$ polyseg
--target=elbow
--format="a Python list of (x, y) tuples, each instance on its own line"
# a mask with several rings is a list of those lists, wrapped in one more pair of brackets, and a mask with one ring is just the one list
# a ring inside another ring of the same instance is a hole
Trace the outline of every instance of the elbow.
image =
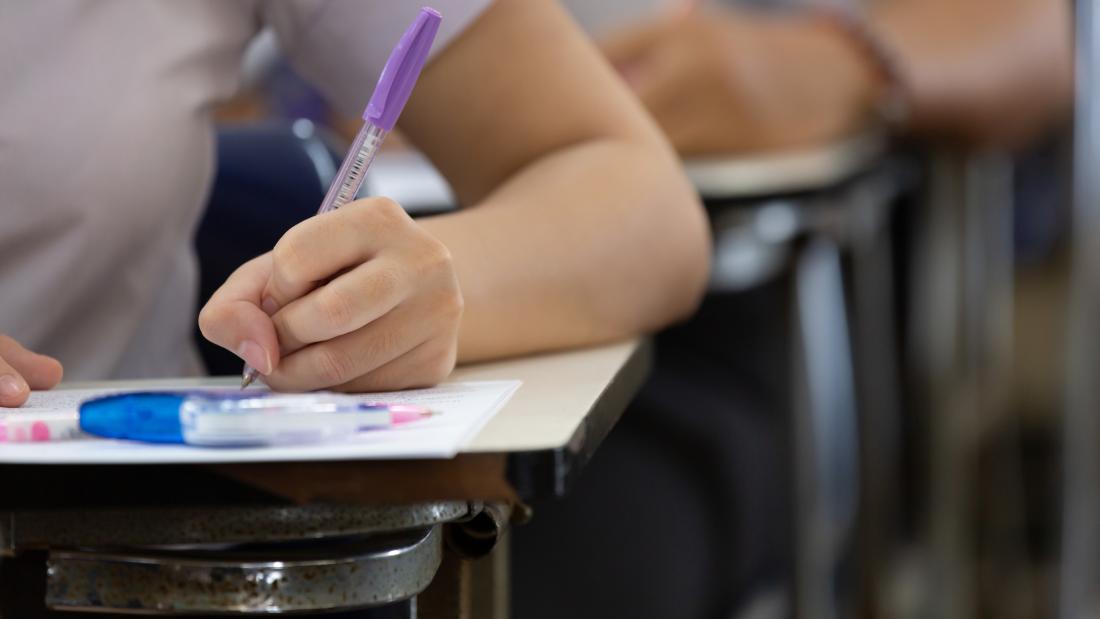
[(687, 178), (678, 160), (669, 152), (663, 167), (667, 180), (667, 188), (661, 200), (656, 200), (651, 203), (652, 235), (657, 241), (649, 253), (650, 277), (653, 286), (655, 311), (649, 315), (649, 321), (641, 327), (643, 332), (652, 332), (688, 319), (696, 312), (706, 292), (710, 274), (712, 251), (712, 239), (707, 215), (699, 197)]
[(579, 279), (574, 280), (573, 297), (579, 301), (587, 324), (584, 342), (606, 341), (655, 332), (692, 316), (702, 301), (709, 280), (712, 246), (710, 227), (702, 203), (673, 152), (660, 138), (608, 141), (599, 146), (600, 160), (615, 162), (600, 176), (600, 185), (613, 188), (598, 215), (589, 210), (589, 230), (602, 229), (607, 233), (600, 235), (589, 264), (599, 264), (599, 269), (587, 268)]
[[(699, 203), (697, 221), (692, 221), (691, 229), (673, 250), (675, 257), (675, 266), (667, 276), (667, 309), (659, 324), (652, 325), (653, 329), (664, 327), (674, 323), (685, 321), (694, 315), (702, 301), (707, 289), (710, 273), (712, 253), (710, 232), (702, 206)], [(689, 197), (693, 203), (698, 203), (698, 198), (693, 194)]]

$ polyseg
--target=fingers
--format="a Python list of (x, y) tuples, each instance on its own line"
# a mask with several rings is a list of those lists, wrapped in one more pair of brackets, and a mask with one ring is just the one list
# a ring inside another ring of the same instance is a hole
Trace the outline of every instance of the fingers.
[(60, 382), (63, 373), (61, 364), (57, 360), (47, 356), (34, 353), (26, 349), (10, 337), (0, 335), (0, 407), (16, 407), (25, 403), (31, 389), (48, 389)]
[(233, 352), (262, 374), (270, 374), (279, 362), (279, 344), (273, 321), (261, 307), (261, 296), (269, 278), (271, 267), (271, 258), (268, 253), (240, 266), (211, 297), (199, 315), (199, 326), (203, 336), (212, 342)]
[(355, 332), (309, 346), (285, 357), (273, 373), (264, 380), (273, 389), (287, 391), (306, 391), (332, 387), (346, 383), (383, 365), (412, 349), (430, 337), (421, 326), (428, 322), (413, 314), (413, 309), (402, 306)]
[(271, 278), (264, 295), (264, 300), (271, 308), (281, 308), (310, 291), (320, 283), (345, 269), (353, 267), (371, 258), (393, 239), (402, 238), (407, 227), (415, 225), (399, 204), (384, 198), (371, 198), (351, 203), (336, 211), (322, 214), (302, 222), (287, 232), (276, 245), (272, 252)]
[(19, 372), (0, 356), (0, 407), (19, 407), (29, 398), (30, 388)]
[[(270, 369), (264, 381), (273, 389), (299, 391), (333, 387), (350, 383), (402, 357), (430, 340), (443, 358), (457, 347), (457, 332), (464, 306), (452, 258), (446, 246), (415, 222), (392, 200), (374, 198), (359, 201), (301, 223), (286, 234), (259, 268), (248, 264), (219, 291), (200, 315), (202, 331), (210, 339), (247, 357), (249, 342), (263, 344), (278, 342), (278, 357), (256, 369)], [(434, 363), (403, 378), (402, 383), (422, 383), (434, 381), (441, 363)], [(260, 324), (254, 339), (242, 341), (242, 335)]]
[[(399, 358), (427, 342), (452, 352), (457, 349), (457, 332), (463, 310), (462, 298), (455, 288), (443, 287), (431, 293), (419, 297), (417, 302), (403, 303), (357, 331), (306, 347), (284, 358), (274, 373), (265, 379), (268, 385), (277, 390), (312, 390), (349, 384)], [(409, 384), (436, 381), (436, 367), (428, 365), (422, 368), (410, 368), (411, 373), (400, 382)]]
[(409, 292), (412, 286), (409, 273), (391, 260), (381, 257), (362, 264), (289, 304), (273, 316), (280, 343), (284, 352), (294, 352), (309, 344), (327, 340), (356, 331), (391, 311)]
[(48, 389), (57, 385), (62, 380), (63, 372), (61, 363), (52, 357), (35, 353), (25, 348), (13, 339), (6, 336), (0, 335), (0, 354), (22, 377), (31, 389)]
[(348, 392), (365, 392), (388, 391), (435, 386), (448, 377), (455, 367), (456, 355), (456, 347), (437, 340), (432, 340), (423, 343), (407, 353), (354, 380), (336, 387), (334, 390)]

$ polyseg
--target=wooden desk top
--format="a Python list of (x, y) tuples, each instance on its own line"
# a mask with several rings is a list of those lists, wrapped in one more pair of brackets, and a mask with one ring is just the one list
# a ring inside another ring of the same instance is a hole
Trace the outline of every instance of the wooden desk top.
[(462, 452), (467, 453), (502, 452), (528, 452), (566, 448), (575, 439), (593, 413), (601, 413), (604, 405), (611, 404), (621, 411), (633, 397), (645, 368), (630, 366), (631, 361), (639, 352), (640, 342), (634, 341), (604, 347), (458, 368), (452, 380), (464, 381), (518, 378), (524, 383), (505, 408), (492, 419)]

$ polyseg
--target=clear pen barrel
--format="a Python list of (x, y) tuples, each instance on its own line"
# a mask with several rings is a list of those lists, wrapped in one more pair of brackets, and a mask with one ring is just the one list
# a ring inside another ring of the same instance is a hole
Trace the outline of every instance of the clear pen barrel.
[(366, 171), (377, 152), (387, 133), (385, 130), (367, 121), (363, 126), (353, 142), (337, 174), (336, 181), (330, 188), (320, 208), (319, 213), (327, 212), (341, 207), (354, 199), (364, 180)]

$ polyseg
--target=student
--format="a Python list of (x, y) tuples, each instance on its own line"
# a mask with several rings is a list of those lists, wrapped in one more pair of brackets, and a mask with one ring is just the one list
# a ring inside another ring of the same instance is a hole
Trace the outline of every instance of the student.
[[(456, 213), (415, 222), (386, 197), (368, 198), (296, 226), (269, 252), (240, 267), (201, 312), (200, 325), (207, 338), (237, 353), (278, 389), (391, 389), (431, 384), (445, 378), (457, 361), (471, 361), (603, 342), (659, 328), (690, 313), (698, 303), (707, 274), (709, 243), (702, 211), (664, 138), (598, 52), (552, 0), (443, 0), (436, 5), (445, 18), (434, 56), (425, 69), (398, 126), (447, 176), (463, 209)], [(196, 290), (191, 237), (210, 184), (212, 128), (207, 109), (238, 87), (237, 69), (244, 46), (264, 23), (273, 26), (298, 70), (350, 114), (363, 109), (391, 46), (417, 11), (414, 5), (356, 0), (267, 2), (210, 0), (181, 3), (67, 0), (48, 3), (18, 2), (0, 5), (0, 72), (5, 84), (0, 114), (0, 334), (0, 406), (19, 406), (32, 388), (51, 388), (63, 374), (78, 379), (189, 375), (201, 372), (191, 340)]]

